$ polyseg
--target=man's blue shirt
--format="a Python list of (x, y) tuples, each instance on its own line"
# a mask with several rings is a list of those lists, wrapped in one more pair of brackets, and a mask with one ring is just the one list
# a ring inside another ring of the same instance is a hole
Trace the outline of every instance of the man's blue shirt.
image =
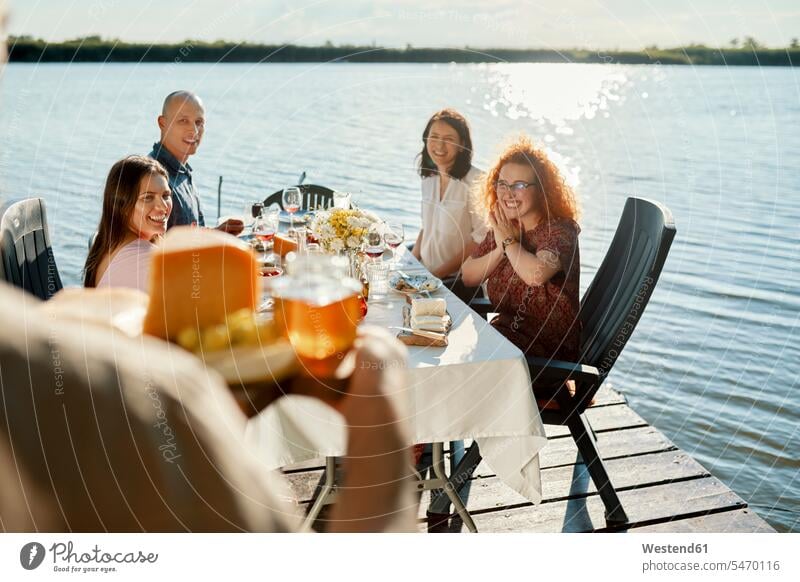
[(183, 225), (205, 226), (204, 217), (200, 207), (199, 197), (193, 182), (191, 166), (179, 162), (160, 142), (156, 142), (149, 156), (160, 162), (168, 172), (169, 178), (169, 185), (172, 193), (173, 205), (172, 212), (168, 220), (168, 227)]

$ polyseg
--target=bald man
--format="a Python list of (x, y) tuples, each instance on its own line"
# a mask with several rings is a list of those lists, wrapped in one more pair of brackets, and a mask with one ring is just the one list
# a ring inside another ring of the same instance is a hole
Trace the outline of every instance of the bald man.
[[(189, 157), (195, 154), (202, 140), (205, 127), (205, 110), (199, 97), (192, 92), (181, 90), (169, 94), (164, 101), (161, 114), (157, 119), (160, 132), (160, 141), (155, 143), (149, 155), (159, 161), (167, 169), (173, 198), (173, 209), (168, 222), (168, 228), (179, 225), (205, 226), (205, 222), (196, 188), (193, 180), (192, 169), (188, 162)], [(221, 224), (218, 229), (237, 235), (243, 230), (243, 221), (232, 219)]]

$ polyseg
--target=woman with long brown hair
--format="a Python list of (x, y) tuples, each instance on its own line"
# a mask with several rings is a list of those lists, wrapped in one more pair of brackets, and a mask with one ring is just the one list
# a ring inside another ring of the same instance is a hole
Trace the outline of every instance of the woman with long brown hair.
[[(464, 286), (459, 276), (461, 263), (477, 248), (486, 231), (475, 186), (480, 182), (480, 171), (472, 165), (473, 147), (470, 127), (465, 117), (455, 109), (445, 108), (434, 113), (429, 119), (423, 131), (418, 170), (421, 178), (422, 210), (422, 226), (412, 251), (413, 255), (434, 275), (443, 279), (445, 284), (466, 302), (479, 293), (480, 289), (471, 289)], [(423, 476), (432, 465), (431, 445), (417, 445), (415, 449), (416, 469)], [(452, 471), (464, 456), (464, 441), (452, 441), (450, 461)], [(448, 519), (446, 514), (435, 514), (428, 511), (429, 531), (435, 531)], [(468, 480), (458, 492), (465, 505), (469, 496), (470, 484)]]
[(412, 252), (435, 276), (443, 278), (456, 276), (464, 259), (469, 256), (484, 236), (486, 229), (473, 186), (480, 180), (480, 171), (472, 166), (473, 148), (470, 127), (464, 116), (452, 109), (443, 109), (430, 116), (422, 135), (423, 146), (419, 156), (419, 172), (421, 179), (422, 201), (422, 226)]
[(528, 355), (578, 362), (580, 342), (579, 299), (580, 274), (578, 210), (575, 194), (544, 150), (535, 146), (528, 138), (522, 137), (506, 148), (483, 181), (482, 198), (491, 229), (477, 249), (461, 268), (465, 284), (476, 285), (486, 282), (489, 299), (498, 315), (492, 322), (493, 326)]
[(84, 286), (89, 287), (129, 287), (147, 291), (150, 253), (156, 240), (166, 232), (168, 218), (172, 210), (172, 201), (167, 172), (160, 163), (150, 157), (130, 156), (115, 163), (110, 170), (105, 187), (102, 213), (97, 234), (89, 252), (84, 269)]

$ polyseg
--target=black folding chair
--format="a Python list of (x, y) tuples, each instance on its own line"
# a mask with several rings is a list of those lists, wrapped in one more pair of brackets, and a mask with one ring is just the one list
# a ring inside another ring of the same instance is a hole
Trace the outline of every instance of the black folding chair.
[(44, 201), (39, 197), (16, 202), (7, 208), (0, 221), (0, 255), (2, 255), (2, 274), (6, 281), (31, 293), (44, 300), (48, 299), (63, 287), (54, 258), (49, 238)]
[[(582, 324), (581, 362), (575, 363), (527, 356), (533, 386), (562, 387), (554, 393), (559, 410), (541, 409), (543, 423), (568, 426), (583, 460), (605, 506), (606, 520), (611, 523), (625, 523), (628, 519), (598, 451), (595, 436), (583, 414), (612, 368), (638, 323), (658, 280), (676, 232), (671, 212), (660, 203), (638, 198), (628, 198), (615, 234), (605, 258), (581, 301), (580, 316)], [(488, 300), (477, 300), (470, 303), (474, 310), (485, 315), (493, 311)], [(575, 395), (563, 389), (565, 381), (575, 380)], [(474, 467), (481, 458), (471, 451), (469, 465)]]
[[(332, 207), (334, 202), (334, 190), (323, 186), (312, 184), (294, 186), (299, 188), (303, 195), (303, 199), (301, 209), (306, 211), (310, 210), (325, 209)], [(279, 190), (266, 198), (263, 203), (265, 208), (277, 203), (284, 210), (282, 196), (283, 190)]]

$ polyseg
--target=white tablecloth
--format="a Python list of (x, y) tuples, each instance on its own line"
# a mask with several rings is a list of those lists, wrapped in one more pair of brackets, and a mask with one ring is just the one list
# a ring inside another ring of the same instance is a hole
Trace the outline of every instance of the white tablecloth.
[[(442, 289), (433, 296), (445, 298), (454, 323), (448, 337), (449, 345), (443, 348), (408, 346), (408, 421), (412, 437), (409, 443), (440, 442), (470, 438), (477, 440), (484, 460), (507, 485), (534, 503), (541, 501), (541, 488), (538, 453), (546, 443), (544, 429), (530, 386), (530, 377), (522, 352), (448, 290)], [(326, 456), (342, 455), (345, 451), (345, 428), (339, 414), (317, 400), (296, 396), (282, 398), (249, 422), (247, 438), (259, 448), (264, 462), (271, 469)], [(402, 325), (402, 308), (405, 296), (390, 292), (383, 301), (370, 303), (365, 323), (385, 327)], [(421, 268), (409, 253), (404, 253), (402, 269), (410, 271)]]

